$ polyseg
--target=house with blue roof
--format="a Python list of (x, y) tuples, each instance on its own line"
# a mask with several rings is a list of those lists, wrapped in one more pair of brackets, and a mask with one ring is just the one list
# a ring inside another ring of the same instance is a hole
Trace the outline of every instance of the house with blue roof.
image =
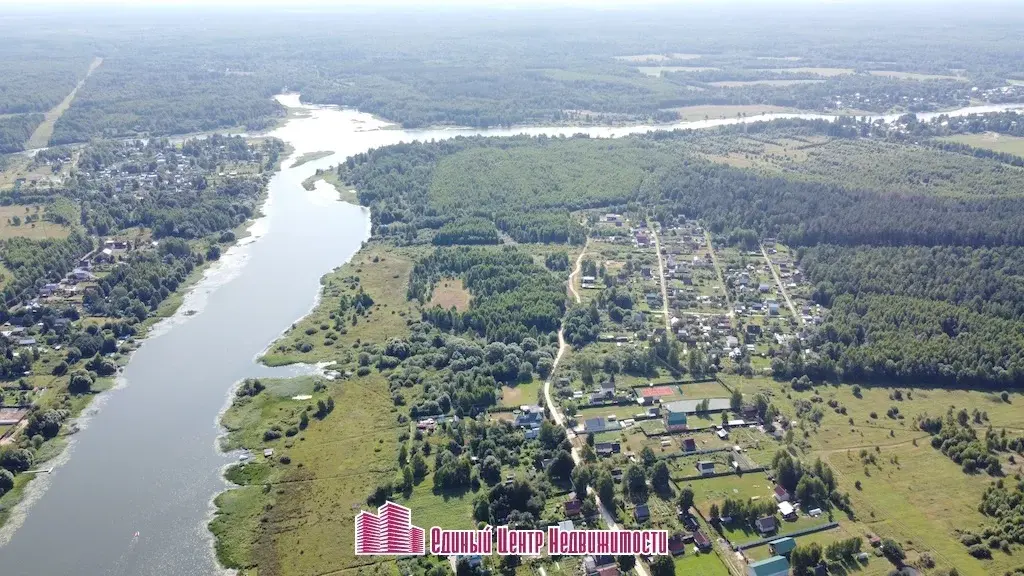
[(747, 576), (788, 576), (790, 567), (788, 560), (782, 556), (774, 556), (767, 559), (748, 565)]

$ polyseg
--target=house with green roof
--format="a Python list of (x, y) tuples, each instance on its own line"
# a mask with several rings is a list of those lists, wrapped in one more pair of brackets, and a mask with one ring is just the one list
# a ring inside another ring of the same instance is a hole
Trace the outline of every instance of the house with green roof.
[(782, 556), (773, 556), (773, 557), (757, 562), (748, 565), (748, 576), (788, 576), (790, 566), (788, 560)]
[(687, 429), (687, 415), (685, 411), (681, 409), (673, 409), (671, 405), (667, 405), (665, 411), (665, 425), (667, 430), (671, 432), (685, 430)]
[(785, 537), (769, 542), (769, 549), (773, 555), (786, 556), (795, 548), (796, 544), (795, 540), (790, 537)]

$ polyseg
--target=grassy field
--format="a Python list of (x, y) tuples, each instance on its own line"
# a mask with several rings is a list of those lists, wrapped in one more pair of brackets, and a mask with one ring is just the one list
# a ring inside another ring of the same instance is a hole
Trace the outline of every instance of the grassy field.
[(965, 82), (969, 79), (962, 76), (927, 74), (895, 71), (873, 70), (869, 72), (872, 75), (899, 79), (912, 80), (955, 80)]
[[(249, 463), (230, 470), (227, 476), (245, 487), (220, 494), (216, 500), (218, 509), (210, 528), (216, 537), (218, 557), (229, 566), (243, 567), (260, 566), (259, 575), (318, 574), (353, 567), (361, 563), (352, 554), (354, 512), (364, 505), (366, 496), (382, 477), (389, 479), (396, 469), (394, 445), (401, 427), (390, 413), (393, 408), (385, 379), (374, 374), (342, 383), (328, 383), (325, 391), (314, 392), (315, 379), (307, 378), (283, 381), (266, 381), (266, 391), (229, 409), (222, 421), (230, 432), (225, 441), (226, 447), (246, 446), (256, 454)], [(295, 426), (298, 412), (328, 394), (335, 399), (337, 409), (322, 420), (311, 417), (309, 427), (292, 436), (264, 442), (263, 431), (272, 425)], [(298, 393), (314, 395), (314, 399), (302, 401), (291, 399)], [(264, 459), (261, 450), (268, 447), (276, 450), (272, 458)], [(283, 463), (281, 456), (290, 457), (290, 463)]]
[(684, 576), (729, 576), (729, 570), (716, 553), (693, 553), (692, 548), (683, 555), (674, 558), (675, 570), (676, 575)]
[(662, 62), (674, 60), (689, 60), (701, 58), (701, 54), (679, 53), (671, 53), (667, 54), (648, 54), (630, 55), (616, 56), (615, 59), (620, 61), (641, 63), (642, 62)]
[[(415, 305), (407, 301), (405, 289), (413, 263), (411, 257), (375, 244), (356, 254), (352, 260), (323, 278), (321, 298), (311, 313), (291, 327), (262, 358), (263, 363), (270, 365), (337, 360), (349, 352), (350, 348), (346, 341), (358, 338), (382, 342), (388, 337), (399, 337), (407, 333), (406, 321), (415, 310)], [(360, 287), (375, 301), (367, 316), (360, 317), (357, 324), (352, 325), (349, 311), (344, 329), (335, 329), (338, 301), (342, 295), (353, 296)], [(340, 338), (346, 334), (352, 338)]]
[[(741, 476), (737, 475), (723, 476), (677, 483), (679, 487), (689, 486), (694, 490), (695, 506), (706, 515), (711, 504), (720, 503), (727, 498), (740, 499), (748, 499), (752, 498), (765, 499), (771, 499), (773, 485), (763, 473), (749, 473)], [(696, 473), (696, 469), (691, 467), (685, 472), (691, 475)], [(703, 455), (701, 459), (710, 459), (710, 455)]]
[(296, 158), (289, 168), (294, 168), (300, 166), (306, 163), (328, 157), (336, 153), (333, 151), (315, 151), (305, 153)]
[(720, 70), (716, 67), (696, 66), (641, 66), (636, 69), (644, 75), (655, 77), (659, 77), (666, 73), (679, 72), (696, 72), (712, 70)]
[(538, 379), (535, 379), (528, 383), (520, 383), (513, 387), (507, 386), (502, 387), (501, 405), (508, 407), (516, 407), (528, 404), (537, 404), (538, 400), (538, 394), (541, 389), (542, 381)]
[(795, 73), (814, 74), (827, 77), (851, 74), (855, 73), (852, 68), (811, 67), (793, 67), (791, 68), (776, 68), (768, 71), (783, 73)]
[(964, 144), (976, 147), (1020, 156), (1024, 156), (1024, 138), (994, 133), (985, 133), (981, 134), (964, 134), (942, 138), (942, 140)]
[(810, 79), (798, 79), (794, 80), (762, 80), (740, 81), (730, 81), (710, 82), (711, 85), (719, 87), (741, 87), (755, 85), (778, 86), (788, 86), (800, 84), (815, 83), (825, 82), (824, 80)]
[(755, 116), (772, 113), (793, 113), (798, 111), (794, 109), (771, 105), (702, 105), (671, 108), (680, 115), (680, 120), (686, 122), (710, 119), (717, 119), (734, 118), (738, 116)]
[[(850, 492), (856, 521), (839, 520), (850, 533), (857, 534), (872, 533), (899, 540), (912, 560), (927, 551), (941, 568), (957, 567), (961, 574), (981, 575), (1001, 573), (1019, 563), (1014, 557), (995, 551), (992, 561), (980, 561), (971, 557), (958, 538), (958, 530), (980, 531), (989, 521), (976, 510), (982, 493), (992, 479), (983, 474), (967, 475), (950, 459), (931, 447), (928, 434), (913, 429), (912, 421), (919, 414), (942, 415), (951, 407), (987, 412), (988, 422), (975, 426), (982, 437), (989, 422), (996, 430), (1005, 427), (1013, 433), (1024, 429), (1024, 415), (1019, 408), (1024, 396), (1012, 393), (1006, 403), (995, 393), (962, 390), (861, 387), (860, 398), (854, 396), (852, 385), (817, 387), (817, 394), (826, 403), (833, 399), (847, 414), (838, 414), (827, 406), (820, 424), (804, 423), (803, 431), (797, 428), (798, 450), (806, 462), (821, 457), (837, 472), (840, 492)], [(733, 378), (727, 380), (748, 394), (760, 391), (770, 395), (772, 401), (790, 416), (795, 415), (794, 402), (814, 397), (815, 391), (793, 392), (770, 380)], [(892, 406), (898, 407), (903, 419), (888, 418), (885, 413)], [(1017, 466), (1003, 465), (1009, 476), (1020, 471), (1019, 458)], [(866, 464), (861, 455), (862, 450), (876, 462)], [(903, 400), (894, 400), (897, 389)]]
[(428, 304), (431, 307), (437, 305), (447, 310), (453, 307), (460, 311), (466, 311), (469, 307), (471, 296), (467, 289), (464, 287), (461, 279), (445, 278), (434, 289), (432, 297)]
[[(54, 238), (64, 238), (71, 232), (69, 228), (44, 220), (28, 223), (24, 221), (26, 216), (33, 215), (42, 215), (41, 207), (29, 207), (18, 205), (0, 206), (0, 239), (15, 237), (25, 237), (33, 239)], [(15, 227), (12, 222), (13, 217), (21, 218), (21, 223)], [(39, 208), (38, 212), (34, 208)]]

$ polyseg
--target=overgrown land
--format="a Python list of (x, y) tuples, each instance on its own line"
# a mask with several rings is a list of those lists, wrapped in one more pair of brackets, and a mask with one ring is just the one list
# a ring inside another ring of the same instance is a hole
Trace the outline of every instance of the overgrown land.
[(58, 454), (75, 428), (71, 423), (97, 393), (110, 387), (119, 369), (153, 324), (177, 310), (188, 287), (200, 278), (203, 270), (243, 233), (265, 195), (269, 176), (287, 153), (281, 140), (250, 141), (216, 135), (175, 144), (165, 139), (142, 141), (97, 141), (81, 148), (54, 147), (20, 159), (1, 172), (5, 185), (0, 188), (0, 524), (4, 523), (36, 472), (47, 468), (46, 461)]
[[(1024, 270), (1024, 159), (1003, 144), (1020, 136), (1021, 115), (1002, 113), (922, 122), (910, 114), (893, 123), (781, 121), (698, 132), (687, 131), (605, 140), (582, 138), (474, 138), (391, 146), (355, 155), (328, 175), (349, 186), (372, 212), (373, 238), (350, 262), (324, 277), (321, 303), (268, 350), (266, 363), (334, 361), (328, 378), (245, 382), (224, 419), (228, 448), (245, 447), (255, 456), (227, 472), (240, 487), (220, 495), (213, 529), (221, 562), (251, 574), (389, 573), (440, 574), (450, 568), (438, 558), (387, 560), (353, 556), (353, 515), (392, 499), (415, 510), (416, 525), (466, 529), (485, 524), (539, 529), (570, 518), (577, 526), (601, 527), (595, 494), (626, 527), (649, 526), (669, 529), (677, 555), (636, 566), (634, 558), (615, 558), (616, 570), (646, 574), (734, 574), (783, 552), (793, 573), (884, 574), (906, 567), (935, 575), (1020, 573), (1021, 530), (1024, 360)], [(484, 558), (481, 566), (507, 574), (573, 574), (582, 568), (580, 558)], [(556, 425), (543, 399), (546, 382), (568, 427)], [(461, 561), (459, 572), (479, 571), (474, 562)]]

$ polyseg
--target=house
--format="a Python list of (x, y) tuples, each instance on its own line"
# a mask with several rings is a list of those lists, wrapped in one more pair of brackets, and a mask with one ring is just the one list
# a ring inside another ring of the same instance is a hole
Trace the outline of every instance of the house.
[(796, 541), (790, 537), (786, 537), (769, 542), (769, 549), (772, 554), (778, 556), (786, 556), (796, 547)]
[(623, 217), (621, 214), (609, 213), (605, 215), (605, 222), (614, 223), (620, 223), (623, 221)]
[(34, 338), (24, 338), (17, 341), (17, 345), (22, 346), (34, 346), (37, 344), (37, 340)]
[(600, 392), (604, 393), (608, 397), (612, 397), (615, 395), (616, 387), (615, 383), (612, 381), (603, 381), (600, 385)]
[(665, 422), (666, 430), (670, 432), (678, 431), (687, 429), (687, 415), (685, 411), (677, 408), (674, 410), (671, 403), (664, 406), (665, 408)]
[(685, 550), (685, 542), (683, 534), (675, 534), (668, 538), (668, 548), (670, 553), (674, 556), (684, 554)]
[(694, 543), (699, 550), (704, 551), (710, 551), (712, 547), (712, 543), (709, 537), (702, 532), (698, 530), (694, 535)]
[(582, 505), (581, 501), (574, 496), (574, 497), (564, 502), (564, 511), (567, 516), (575, 516), (581, 514)]
[(755, 527), (760, 534), (765, 535), (775, 532), (778, 528), (777, 522), (775, 516), (766, 516), (758, 519), (755, 523)]
[(726, 429), (723, 428), (716, 431), (716, 435), (721, 439), (724, 440), (728, 437), (729, 433)]
[(790, 498), (790, 495), (786, 489), (779, 485), (774, 486), (774, 497), (777, 502), (788, 502)]
[(779, 556), (773, 556), (773, 557), (748, 565), (747, 570), (748, 576), (788, 576), (790, 567), (788, 560), (785, 557)]
[(621, 573), (617, 565), (612, 564), (598, 569), (597, 576), (620, 576)]
[(769, 314), (774, 315), (779, 315), (779, 306), (778, 302), (774, 301), (770, 301), (766, 304), (768, 304), (768, 308)]
[[(592, 576), (600, 574), (600, 569), (608, 567), (616, 567), (614, 557), (606, 555), (599, 556), (586, 556), (583, 561), (584, 571), (588, 576)], [(605, 576), (603, 573), (601, 576)]]
[(564, 520), (560, 522), (559, 521), (558, 526), (559, 530), (567, 532), (568, 531), (573, 531), (575, 528), (574, 524), (572, 520)]
[(739, 341), (737, 337), (733, 336), (728, 336), (726, 339), (726, 346), (731, 349), (736, 347), (739, 345)]
[(746, 425), (746, 421), (742, 419), (731, 419), (727, 421), (727, 425), (729, 428), (742, 427)]
[(694, 438), (685, 438), (683, 441), (683, 452), (696, 452), (697, 448)]
[(634, 508), (633, 515), (634, 519), (639, 523), (647, 522), (650, 518), (650, 513), (649, 508), (647, 504), (639, 504)]
[(646, 247), (650, 245), (650, 241), (647, 235), (643, 233), (638, 233), (634, 236), (638, 247)]
[(611, 475), (614, 482), (621, 482), (623, 475), (623, 470), (620, 468), (616, 468), (611, 471)]
[(621, 449), (621, 446), (619, 442), (603, 442), (595, 444), (594, 448), (597, 455), (603, 457), (608, 457), (614, 454), (620, 453)]
[(715, 470), (715, 465), (714, 461), (701, 460), (697, 463), (696, 467), (698, 471), (701, 475), (706, 476), (714, 474)]
[(795, 509), (793, 505), (787, 501), (783, 502), (778, 502), (778, 509), (780, 513), (785, 519), (790, 520), (796, 519), (796, 513)]
[(603, 417), (598, 417), (585, 420), (584, 423), (584, 431), (588, 433), (598, 433), (613, 430), (619, 428), (617, 424), (609, 423), (607, 419)]
[(520, 407), (520, 412), (516, 417), (514, 423), (515, 427), (531, 429), (539, 428), (544, 416), (544, 409), (539, 406), (533, 406), (525, 405)]
[(524, 431), (524, 439), (528, 440), (535, 439), (539, 437), (539, 427), (537, 428), (529, 428)]

